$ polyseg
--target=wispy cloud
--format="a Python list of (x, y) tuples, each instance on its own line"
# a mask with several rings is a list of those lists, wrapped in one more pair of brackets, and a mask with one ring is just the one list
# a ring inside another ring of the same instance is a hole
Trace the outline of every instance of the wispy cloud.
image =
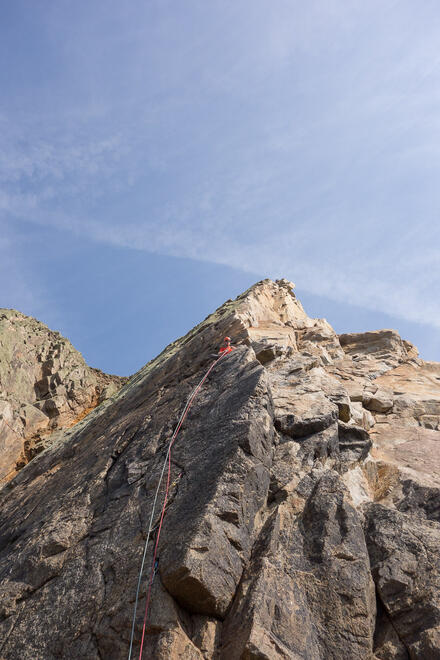
[(13, 308), (29, 314), (41, 314), (48, 304), (47, 293), (38, 283), (34, 275), (20, 257), (16, 248), (17, 232), (12, 236), (5, 225), (0, 220), (0, 229), (1, 233), (0, 240), (0, 307)]
[(427, 2), (422, 9), (409, 2), (347, 2), (278, 3), (269, 10), (266, 2), (203, 4), (195, 0), (184, 11), (163, 3), (135, 3), (127, 10), (117, 3), (104, 24), (105, 5), (98, 2), (89, 10), (56, 8), (41, 17), (49, 48), (59, 51), (66, 79), (56, 75), (49, 88), (55, 101), (42, 94), (26, 111), (4, 106), (0, 119), (0, 209), (12, 232), (14, 217), (88, 236), (91, 240), (171, 255), (206, 260), (272, 276), (284, 275), (294, 279), (303, 290), (440, 327), (439, 177), (440, 172), (439, 121), (440, 60), (437, 55), (440, 27), (436, 7)]

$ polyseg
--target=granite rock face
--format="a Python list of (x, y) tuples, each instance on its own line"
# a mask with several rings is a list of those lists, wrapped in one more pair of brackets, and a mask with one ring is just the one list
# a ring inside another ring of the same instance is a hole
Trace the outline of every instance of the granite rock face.
[[(233, 660), (307, 660), (440, 658), (440, 538), (437, 404), (440, 400), (439, 366), (419, 360), (416, 349), (392, 330), (338, 336), (325, 320), (308, 318), (287, 280), (264, 280), (219, 309), (139, 371), (120, 390), (68, 430), (55, 430), (45, 451), (34, 457), (0, 492), (0, 656), (3, 660), (77, 658), (116, 660), (128, 657), (136, 585), (152, 506), (173, 430), (190, 394), (212, 362), (212, 355), (227, 334), (236, 348), (215, 366), (194, 402), (170, 455), (169, 498), (160, 538), (143, 657), (156, 659)], [(149, 573), (166, 480), (161, 485), (135, 624), (134, 657), (138, 657)]]
[(99, 403), (118, 390), (126, 379), (105, 374), (99, 370), (88, 367), (80, 353), (74, 349), (69, 341), (40, 322), (14, 310), (0, 309), (0, 483), (12, 477), (23, 466), (46, 446), (53, 431), (71, 426), (84, 416)]

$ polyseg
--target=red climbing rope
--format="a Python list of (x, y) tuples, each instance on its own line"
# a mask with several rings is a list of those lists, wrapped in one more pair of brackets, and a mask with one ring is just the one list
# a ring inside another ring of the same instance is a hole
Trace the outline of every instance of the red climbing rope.
[(233, 349), (228, 345), (229, 350), (222, 351), (219, 357), (213, 362), (196, 388), (190, 398), (171, 439), (168, 451), (168, 469), (165, 496), (155, 543), (151, 572), (149, 577), (146, 604), (143, 625), (141, 642), (139, 656), (139, 660), (142, 660), (143, 647), (148, 617), (151, 593), (152, 586), (157, 565), (157, 551), (164, 517), (169, 493), (171, 470), (171, 450), (181, 427), (194, 400), (212, 370), (220, 360)]
[(20, 439), (24, 439), (24, 436), (16, 431), (6, 420), (4, 416), (3, 415), (0, 419), (0, 422), (3, 422), (6, 426), (10, 427), (9, 428), (16, 436), (22, 438)]

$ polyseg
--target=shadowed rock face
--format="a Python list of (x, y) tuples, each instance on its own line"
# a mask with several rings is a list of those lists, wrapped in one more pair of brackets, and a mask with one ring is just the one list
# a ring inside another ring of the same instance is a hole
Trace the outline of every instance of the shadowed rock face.
[[(338, 337), (325, 320), (309, 318), (292, 292), (291, 282), (265, 280), (222, 307), (138, 372), (119, 392), (68, 430), (52, 433), (48, 448), (28, 463), (0, 492), (0, 658), (40, 658), (127, 658), (136, 585), (153, 500), (172, 431), (189, 395), (212, 362), (211, 354), (227, 333), (236, 349), (215, 367), (195, 401), (171, 453), (170, 495), (158, 549), (158, 571), (154, 584), (143, 658), (313, 660), (439, 658), (439, 479), (415, 449), (406, 457), (399, 448), (406, 443), (434, 448), (440, 432), (425, 422), (440, 397), (435, 365), (418, 360), (415, 349), (392, 330)], [(155, 541), (153, 532), (135, 628), (135, 654), (138, 658), (148, 575)], [(162, 505), (165, 486), (163, 482), (159, 500)], [(159, 507), (152, 528), (160, 521)]]
[(438, 524), (425, 521), (420, 521), (378, 504), (371, 504), (366, 507), (366, 538), (370, 556), (372, 573), (377, 586), (378, 597), (386, 611), (399, 638), (408, 651), (410, 659), (440, 658), (440, 537)]
[(40, 322), (14, 310), (0, 309), (0, 483), (10, 478), (32, 458), (46, 447), (50, 436), (55, 429), (67, 428), (83, 417), (99, 403), (117, 391), (127, 379), (114, 376), (110, 376), (87, 366), (81, 354), (75, 350), (69, 341)]

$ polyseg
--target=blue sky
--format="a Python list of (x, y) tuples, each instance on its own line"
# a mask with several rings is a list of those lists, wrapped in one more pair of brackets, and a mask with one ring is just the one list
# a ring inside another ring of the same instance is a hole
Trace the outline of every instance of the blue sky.
[(183, 333), (221, 303), (262, 277), (289, 277), (311, 316), (325, 316), (339, 332), (392, 326), (418, 345), (423, 358), (440, 360), (440, 219), (440, 9), (435, 1), (334, 1), (258, 0), (116, 1), (16, 0), (0, 7), (0, 306), (14, 307), (37, 317), (69, 337), (93, 366), (121, 374), (132, 373), (175, 337)]

